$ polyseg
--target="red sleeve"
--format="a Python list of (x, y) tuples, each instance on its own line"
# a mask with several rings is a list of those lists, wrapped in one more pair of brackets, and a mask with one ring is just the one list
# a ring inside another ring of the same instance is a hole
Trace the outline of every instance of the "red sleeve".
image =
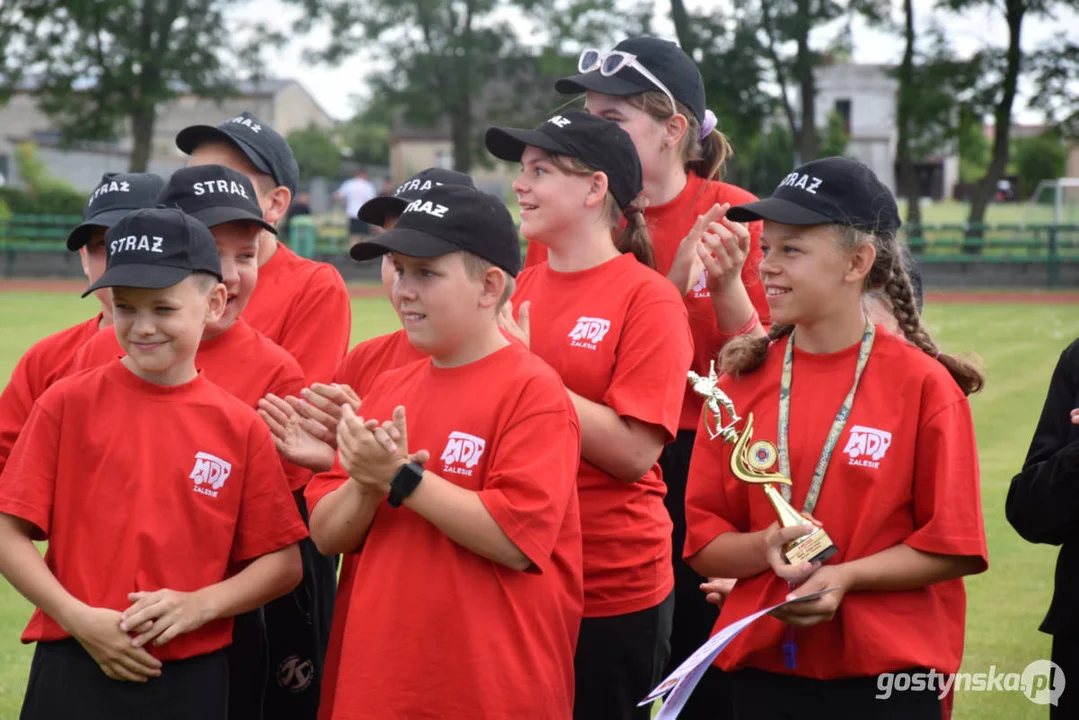
[[(988, 557), (981, 507), (977, 449), (968, 400), (960, 397), (933, 414), (919, 429), (915, 451), (913, 499), (915, 532), (904, 542), (911, 547), (926, 552), (948, 555), (980, 556), (986, 568)], [(926, 392), (936, 392), (927, 385)]]
[(8, 383), (0, 395), (0, 473), (2, 473), (17, 439), (31, 413), (35, 397), (30, 377), (29, 358), (33, 348), (18, 361)]
[(307, 531), (280, 465), (269, 429), (259, 421), (251, 423), (239, 516), (230, 559), (233, 563), (249, 560), (270, 553), (297, 542), (307, 536)]
[(281, 332), (279, 344), (284, 348), (299, 362), (305, 376), (310, 383), (327, 383), (331, 381), (336, 368), (348, 349), (351, 326), (351, 310), (348, 291), (340, 274), (333, 267), (323, 267), (311, 275), (307, 288), (297, 298), (296, 304), (291, 308)]
[(527, 245), (526, 254), (523, 267), (526, 268), (547, 262), (548, 256), (547, 247), (537, 242), (529, 241)]
[(766, 329), (771, 325), (770, 311), (766, 299), (764, 288), (759, 276), (759, 266), (763, 258), (763, 254), (760, 247), (760, 239), (763, 229), (763, 222), (757, 221), (748, 224), (751, 238), (749, 252), (742, 271), (742, 279), (752, 303)]
[(51, 529), (51, 516), (53, 507), (60, 436), (59, 408), (47, 398), (48, 410), (42, 402), (35, 405), (13, 448), (8, 462), (0, 479), (0, 512), (26, 520), (37, 527), (41, 533), (34, 539), (47, 540)]
[[(306, 387), (303, 377), (296, 373), (285, 372), (281, 378), (270, 386), (267, 391), (281, 398), (292, 396), (299, 397), (302, 390)], [(303, 488), (311, 478), (312, 472), (308, 469), (290, 462), (281, 457), (280, 462), (285, 472), (289, 487), (293, 491), (297, 491)]]
[(729, 532), (748, 532), (750, 528), (749, 497), (743, 484), (732, 482), (729, 473), (730, 446), (720, 438), (712, 440), (706, 427), (700, 425), (697, 432), (688, 473), (685, 500), (686, 536), (682, 557), (688, 558), (700, 551), (719, 535)]
[(520, 407), (545, 406), (550, 409), (513, 420), (499, 435), (498, 447), (478, 496), (499, 527), (529, 559), (537, 572), (545, 572), (563, 524), (569, 503), (576, 492), (576, 480), (580, 455), (580, 429), (567, 400), (561, 407), (552, 407), (551, 392), (562, 392), (547, 384), (540, 393), (540, 383), (532, 382), (530, 390), (520, 400)]
[(684, 303), (672, 292), (671, 301), (632, 301), (617, 346), (614, 371), (602, 402), (622, 416), (631, 417), (645, 423), (664, 427), (669, 442), (677, 433), (685, 390), (687, 373), (693, 361), (693, 340)]
[(328, 494), (339, 488), (350, 478), (340, 464), (335, 453), (333, 468), (329, 471), (316, 474), (310, 481), (304, 489), (304, 495), (309, 517), (320, 500)]

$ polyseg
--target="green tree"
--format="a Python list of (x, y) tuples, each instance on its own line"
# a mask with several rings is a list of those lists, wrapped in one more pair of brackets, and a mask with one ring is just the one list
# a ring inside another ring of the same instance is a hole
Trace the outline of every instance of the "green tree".
[(302, 182), (318, 176), (336, 180), (341, 172), (342, 163), (341, 150), (327, 132), (312, 125), (305, 129), (291, 132), (286, 139), (290, 146), (297, 161)]
[[(813, 31), (840, 18), (847, 19), (835, 36), (826, 43), (828, 54), (840, 57), (849, 52), (850, 34), (849, 20), (856, 13), (877, 24), (887, 17), (891, 2), (881, 0), (757, 0), (759, 12), (757, 26), (761, 35), (763, 48), (779, 90), (781, 108), (797, 141), (800, 162), (816, 159), (820, 154), (818, 130), (815, 126), (817, 93), (814, 72), (825, 54), (810, 47), (810, 36)], [(799, 111), (795, 110), (790, 95), (796, 90), (799, 97)], [(794, 49), (793, 55), (786, 49), (792, 45)]]
[(831, 112), (828, 117), (827, 126), (820, 139), (819, 148), (822, 157), (841, 156), (845, 154), (849, 140), (849, 136), (846, 130), (844, 119), (836, 112)]
[[(382, 68), (367, 77), (377, 95), (412, 125), (435, 127), (444, 122), (452, 139), (455, 169), (467, 173), (482, 152), (482, 133), (488, 123), (508, 121), (511, 116), (518, 122), (534, 122), (560, 103), (551, 88), (549, 106), (536, 103), (537, 88), (546, 93), (555, 79), (547, 74), (552, 68), (572, 68), (567, 56), (575, 57), (582, 44), (605, 42), (633, 27), (638, 31), (646, 24), (648, 2), (638, 2), (617, 12), (614, 0), (364, 0), (288, 0), (306, 10), (297, 28), (301, 33), (322, 22), (329, 27), (330, 43), (313, 55), (317, 60), (336, 63), (362, 49), (373, 54)], [(527, 90), (533, 97), (526, 101), (521, 97)], [(526, 30), (518, 30), (522, 23), (531, 24)]]
[[(1025, 51), (1022, 46), (1022, 33), (1025, 21), (1033, 17), (1053, 17), (1058, 10), (1066, 8), (1079, 9), (1079, 0), (947, 0), (947, 6), (954, 10), (984, 12), (1001, 11), (1008, 27), (1007, 47), (1002, 57), (995, 48), (987, 47), (973, 60), (982, 64), (982, 79), (991, 88), (992, 102), (992, 114), (995, 130), (988, 166), (976, 183), (968, 218), (971, 229), (966, 233), (970, 241), (965, 249), (969, 252), (980, 252), (981, 227), (988, 206), (995, 194), (998, 182), (1005, 172), (1009, 162), (1012, 116), (1020, 78), (1023, 74), (1039, 70), (1038, 63), (1031, 60), (1040, 56), (1053, 56), (1052, 45)], [(1043, 73), (1045, 81), (1051, 83), (1053, 72)], [(1040, 102), (1051, 102), (1043, 97)]]
[[(726, 165), (726, 179), (743, 187), (760, 181), (759, 160), (754, 149), (760, 146), (764, 120), (774, 115), (777, 105), (775, 97), (768, 92), (768, 71), (761, 59), (763, 50), (757, 28), (758, 19), (753, 8), (738, 3), (720, 8), (709, 8), (690, 13), (681, 0), (671, 0), (671, 14), (679, 44), (691, 57), (695, 57), (703, 79), (708, 105), (717, 116), (718, 128), (730, 138), (736, 152)], [(790, 168), (792, 156), (788, 155), (782, 162), (786, 173)]]
[(393, 106), (387, 98), (374, 96), (354, 116), (343, 124), (340, 130), (340, 141), (346, 153), (353, 161), (363, 165), (389, 166), (390, 162), (390, 140)]
[(1055, 179), (1064, 175), (1067, 164), (1068, 152), (1057, 132), (1048, 132), (1036, 137), (1018, 139), (1015, 144), (1015, 163), (1019, 181), (1019, 192), (1025, 197), (1031, 194), (1042, 180)]
[[(259, 24), (246, 29), (226, 20), (226, 9), (241, 0), (36, 0), (8, 0), (0, 4), (0, 39), (4, 40), (4, 57), (0, 64), (0, 84), (8, 91), (26, 77), (35, 83), (42, 109), (57, 123), (66, 140), (107, 139), (119, 135), (125, 123), (134, 140), (129, 169), (138, 173), (147, 169), (157, 112), (162, 104), (188, 92), (211, 98), (222, 98), (234, 91), (232, 82), (240, 65), (256, 62), (261, 44), (282, 39)], [(248, 44), (238, 47), (237, 39), (247, 30)]]

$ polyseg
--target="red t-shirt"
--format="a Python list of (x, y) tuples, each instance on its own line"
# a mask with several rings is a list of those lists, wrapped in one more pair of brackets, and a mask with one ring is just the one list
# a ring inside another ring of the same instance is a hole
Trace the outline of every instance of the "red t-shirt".
[[(689, 171), (686, 185), (678, 196), (667, 204), (646, 207), (644, 214), (654, 248), (657, 269), (664, 277), (669, 273), (680, 244), (697, 219), (717, 203), (729, 202), (733, 206), (756, 201), (756, 196), (736, 186), (721, 182), (705, 180)], [(703, 283), (703, 275), (684, 298), (694, 342), (694, 357), (692, 369), (707, 376), (710, 361), (715, 358), (726, 341), (719, 331), (709, 292)], [(762, 257), (759, 240), (763, 225), (760, 221), (747, 224), (751, 235), (750, 251), (742, 271), (742, 278), (754, 307), (765, 325), (770, 324), (770, 313), (757, 271)], [(702, 400), (686, 385), (679, 426), (679, 430), (696, 430), (701, 414)], [(525, 267), (547, 261), (547, 248), (537, 243), (528, 243)]]
[[(287, 352), (252, 328), (241, 318), (225, 332), (213, 338), (201, 342), (195, 359), (196, 365), (208, 380), (221, 387), (253, 409), (257, 408), (258, 401), (270, 393), (283, 397), (290, 395), (297, 396), (306, 385), (303, 373), (296, 360)], [(116, 338), (115, 329), (110, 327), (102, 330), (81, 349), (74, 360), (73, 369), (80, 370), (101, 366), (124, 354)], [(312, 472), (281, 458), (290, 487), (295, 491), (302, 488), (311, 477)]]
[[(580, 450), (578, 421), (556, 373), (521, 345), (512, 344), (478, 361), (457, 368), (437, 368), (427, 359), (380, 375), (365, 398), (365, 417), (389, 418), (396, 404), (408, 408), (410, 449), (426, 448), (432, 453), (427, 470), (477, 493), (500, 528), (533, 563), (529, 571), (517, 571), (489, 561), (453, 542), (438, 528), (408, 508), (379, 507), (365, 542), (357, 552), (356, 575), (344, 628), (339, 673), (349, 681), (323, 686), (322, 716), (348, 717), (469, 719), (478, 718), (570, 718), (573, 704), (573, 658), (582, 608), (580, 520), (574, 482)], [(314, 478), (305, 492), (310, 507), (348, 480), (340, 467)]]
[(399, 368), (427, 357), (424, 353), (416, 350), (410, 342), (404, 329), (399, 330), (363, 341), (355, 346), (339, 364), (332, 382), (349, 385), (363, 399), (374, 381), (379, 375), (388, 370)]
[[(301, 540), (307, 533), (278, 462), (270, 432), (251, 409), (201, 376), (180, 386), (162, 386), (140, 380), (117, 359), (108, 364), (58, 381), (37, 402), (0, 481), (0, 511), (31, 522), (48, 542), (46, 564), (67, 591), (88, 605), (123, 611), (131, 605), (126, 596), (132, 591), (193, 591), (225, 580), (230, 566), (270, 553)], [(232, 642), (232, 619), (227, 617), (182, 635), (159, 648), (149, 644), (145, 649), (162, 660), (175, 660), (211, 652)], [(22, 637), (23, 642), (58, 640), (69, 636), (56, 621), (36, 609)]]
[(94, 318), (44, 338), (31, 346), (18, 362), (0, 396), (0, 472), (1, 474), (19, 433), (29, 417), (34, 403), (48, 387), (68, 373), (78, 349), (98, 332), (102, 316), (99, 312)]
[[(941, 363), (879, 327), (875, 343), (825, 478), (814, 514), (840, 550), (829, 564), (865, 557), (902, 543), (919, 550), (936, 554), (978, 556), (988, 563), (981, 508), (977, 451), (968, 401)], [(919, 666), (949, 673), (958, 671), (963, 648), (966, 601), (963, 580), (956, 579), (905, 592), (848, 592), (833, 620), (793, 632), (797, 649), (797, 669), (786, 670), (781, 648), (788, 626), (772, 617), (761, 618), (739, 635), (717, 659), (723, 669), (748, 667), (821, 679), (871, 675)], [(686, 502), (687, 534), (684, 557), (692, 556), (723, 532), (759, 532), (777, 518), (762, 489), (737, 480), (728, 469), (731, 446), (701, 430), (697, 435), (688, 478)], [(794, 507), (802, 508), (813, 473), (833, 420), (854, 380), (859, 344), (836, 353), (815, 355), (795, 350), (791, 396), (790, 439)], [(787, 339), (773, 343), (763, 367), (736, 380), (724, 375), (719, 381), (742, 418), (754, 414), (755, 438), (776, 442), (780, 376)], [(739, 581), (725, 602), (716, 625), (718, 629), (786, 597), (788, 585), (770, 570)]]
[[(384, 372), (421, 360), (426, 356), (412, 346), (405, 331), (403, 329), (358, 343), (340, 363), (334, 377), (334, 382), (349, 385), (361, 398), (365, 398), (375, 378)], [(338, 675), (345, 623), (350, 602), (356, 567), (356, 554), (346, 553), (341, 556), (341, 563), (338, 581), (337, 595), (322, 677), (323, 697), (329, 700), (320, 706), (320, 718), (330, 718), (335, 685)]]
[[(521, 272), (514, 296), (514, 306), (530, 300), (531, 349), (558, 372), (567, 388), (591, 401), (604, 404), (621, 415), (664, 428), (669, 440), (676, 434), (686, 375), (692, 359), (692, 341), (686, 323), (686, 309), (672, 284), (627, 253), (591, 269), (569, 273), (554, 272), (544, 263)], [(582, 458), (577, 480), (584, 547), (585, 617), (624, 615), (660, 604), (674, 586), (671, 558), (672, 523), (663, 501), (666, 491), (658, 462), (636, 483), (623, 482)]]
[(299, 257), (282, 243), (278, 243), (278, 249), (268, 262), (259, 268), (257, 283), (243, 315), (248, 324), (289, 352), (299, 363), (308, 382), (328, 382), (348, 349), (351, 326), (351, 310), (348, 292), (341, 274), (332, 265)]

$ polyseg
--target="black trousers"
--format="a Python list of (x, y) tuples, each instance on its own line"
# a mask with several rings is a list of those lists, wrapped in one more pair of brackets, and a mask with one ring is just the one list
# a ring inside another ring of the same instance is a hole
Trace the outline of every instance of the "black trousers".
[[(941, 720), (941, 708), (937, 690), (929, 689), (918, 691), (893, 691), (885, 698), (877, 697), (884, 694), (877, 676), (822, 680), (771, 673), (753, 669), (746, 669), (728, 673), (731, 683), (735, 720)], [(916, 668), (908, 672), (927, 672)]]
[(59, 641), (37, 643), (31, 664), (28, 685), (19, 720), (227, 720), (228, 664), (223, 650), (192, 658), (164, 663), (161, 675), (144, 683), (123, 682), (108, 678), (90, 655), (73, 638)]
[[(1065, 680), (1073, 678), (1079, 679), (1079, 640), (1060, 636), (1053, 636), (1051, 659), (1060, 669)], [(1056, 705), (1049, 705), (1049, 716), (1051, 720), (1070, 720), (1079, 716), (1079, 689), (1070, 688), (1065, 684), (1064, 691), (1060, 694)]]
[[(675, 586), (675, 611), (671, 636), (671, 655), (663, 676), (670, 674), (709, 638), (719, 613), (718, 608), (707, 602), (698, 585), (704, 580), (681, 559), (686, 533), (685, 508), (686, 485), (692, 449), (697, 435), (694, 431), (683, 430), (678, 432), (674, 441), (666, 446), (659, 460), (667, 488), (665, 503), (673, 523), (672, 543)], [(679, 716), (686, 720), (731, 720), (732, 716), (730, 681), (726, 674), (713, 666), (705, 673)]]
[[(231, 674), (229, 720), (316, 720), (326, 650), (329, 640), (336, 589), (336, 557), (321, 555), (309, 537), (299, 543), (304, 570), (303, 579), (297, 588), (260, 609), (237, 617), (234, 626), (233, 643), (228, 652)], [(306, 504), (298, 493), (297, 502), (306, 523)]]
[(651, 714), (650, 705), (638, 709), (637, 704), (663, 679), (662, 673), (669, 655), (669, 638), (675, 598), (672, 593), (659, 605), (637, 612), (610, 617), (586, 618), (582, 620), (574, 662), (575, 686), (574, 720), (649, 720)]

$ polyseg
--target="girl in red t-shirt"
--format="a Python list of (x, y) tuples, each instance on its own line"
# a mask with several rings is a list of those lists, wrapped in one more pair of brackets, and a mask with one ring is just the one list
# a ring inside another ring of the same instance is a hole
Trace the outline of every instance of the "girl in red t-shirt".
[[(846, 158), (828, 158), (804, 164), (785, 178), (770, 199), (731, 209), (727, 216), (740, 221), (764, 219), (762, 276), (774, 322), (768, 338), (738, 340), (723, 349), (719, 387), (733, 401), (737, 429), (754, 428), (740, 472), (779, 473), (793, 482), (781, 488), (789, 504), (809, 518), (804, 525), (781, 527), (766, 493), (736, 476), (731, 466), (732, 446), (714, 434), (733, 419), (706, 414), (694, 448), (687, 489), (687, 537), (683, 557), (702, 574), (738, 578), (721, 611), (719, 627), (783, 600), (835, 588), (818, 599), (787, 606), (750, 626), (725, 649), (716, 663), (730, 672), (736, 717), (785, 718), (793, 707), (799, 718), (939, 718), (948, 675), (958, 670), (963, 649), (965, 594), (961, 577), (986, 570), (987, 554), (980, 502), (977, 450), (966, 395), (982, 388), (982, 375), (966, 361), (941, 352), (921, 323), (897, 234), (901, 221), (892, 195), (867, 167)], [(820, 523), (836, 548), (835, 557), (788, 563), (783, 554), (786, 543), (816, 530)], [(887, 295), (901, 334), (873, 325), (864, 315), (863, 294), (880, 289)]]
[[(640, 215), (641, 169), (630, 137), (614, 123), (575, 109), (553, 117), (533, 131), (493, 127), (487, 133), (487, 148), (498, 158), (522, 162), (522, 172), (513, 185), (521, 207), (521, 233), (549, 247), (549, 262), (526, 269), (518, 278), (513, 303), (518, 309), (517, 321), (507, 314), (504, 324), (560, 374), (580, 420), (582, 442), (577, 484), (581, 518), (585, 607), (574, 659), (576, 718), (649, 718), (649, 710), (636, 705), (661, 679), (669, 651), (668, 640), (674, 606), (671, 560), (671, 523), (663, 502), (665, 490), (657, 462), (663, 446), (676, 433), (685, 377), (693, 356), (685, 309), (674, 286), (653, 269), (652, 246)], [(626, 227), (615, 241), (612, 233), (625, 218)]]
[[(668, 277), (684, 299), (695, 346), (693, 370), (707, 375), (710, 362), (730, 339), (742, 334), (763, 335), (769, 322), (768, 309), (758, 276), (760, 222), (751, 222), (745, 243), (719, 242), (725, 208), (757, 200), (753, 193), (721, 181), (721, 170), (732, 149), (726, 137), (716, 127), (716, 117), (707, 107), (702, 77), (694, 61), (673, 42), (650, 37), (637, 37), (620, 42), (609, 54), (586, 49), (579, 61), (580, 74), (557, 81), (555, 88), (562, 94), (585, 94), (585, 110), (618, 123), (631, 137), (641, 161), (646, 224), (653, 243), (657, 270)], [(672, 631), (672, 654), (667, 670), (673, 670), (706, 639), (717, 614), (698, 587), (703, 579), (678, 558), (674, 564), (677, 612)], [(659, 462), (668, 491), (666, 503), (674, 524), (673, 547), (681, 548), (685, 535), (684, 502), (685, 481), (702, 402), (686, 387), (676, 440), (666, 447)], [(717, 670), (705, 678), (681, 717), (723, 720), (728, 696)], [(529, 243), (526, 267), (546, 256), (542, 243)], [(713, 257), (716, 263), (705, 272), (704, 259)]]

